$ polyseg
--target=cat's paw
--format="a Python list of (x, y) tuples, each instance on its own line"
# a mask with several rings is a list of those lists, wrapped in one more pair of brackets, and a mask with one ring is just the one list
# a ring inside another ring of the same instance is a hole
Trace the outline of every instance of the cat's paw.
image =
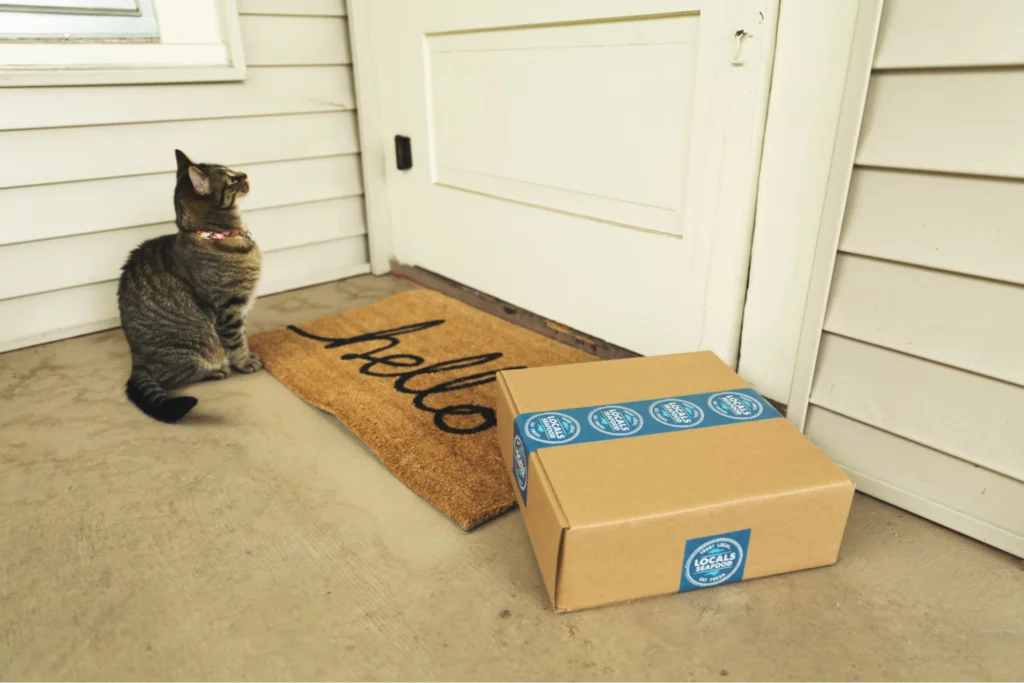
[(230, 366), (226, 365), (212, 371), (206, 376), (205, 380), (221, 380), (226, 378), (230, 376), (231, 372)]
[(262, 369), (263, 366), (258, 355), (254, 352), (250, 352), (248, 358), (237, 363), (233, 363), (233, 367), (239, 372), (247, 374), (256, 372)]

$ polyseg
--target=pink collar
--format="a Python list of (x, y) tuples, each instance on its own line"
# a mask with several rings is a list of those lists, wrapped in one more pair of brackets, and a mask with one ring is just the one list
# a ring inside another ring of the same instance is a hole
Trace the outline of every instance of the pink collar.
[(196, 233), (200, 238), (205, 239), (220, 240), (238, 237), (241, 237), (251, 239), (250, 233), (246, 230), (237, 230), (229, 232), (201, 231), (197, 231)]

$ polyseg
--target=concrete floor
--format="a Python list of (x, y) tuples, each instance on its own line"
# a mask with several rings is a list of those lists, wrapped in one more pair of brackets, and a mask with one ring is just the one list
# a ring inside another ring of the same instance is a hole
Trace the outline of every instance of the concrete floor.
[[(403, 486), (333, 418), (309, 407), (265, 373), (193, 387), (201, 402), (187, 423), (167, 427), (144, 418), (122, 398), (129, 358), (121, 333), (115, 331), (0, 355), (0, 679), (46, 679), (516, 679), (817, 679), (1022, 679), (1024, 673), (1024, 564), (1006, 555), (865, 496), (856, 497), (839, 563), (834, 567), (568, 615), (551, 613), (519, 514), (514, 511), (467, 535)], [(260, 300), (253, 317), (263, 329), (363, 304), (409, 286), (397, 280), (366, 277)]]

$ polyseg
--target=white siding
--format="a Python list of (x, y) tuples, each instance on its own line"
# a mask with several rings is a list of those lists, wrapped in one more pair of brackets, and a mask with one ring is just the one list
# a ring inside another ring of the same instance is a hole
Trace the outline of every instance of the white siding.
[(1010, 28), (1024, 25), (1024, 4), (1015, 0), (886, 0), (857, 156), (805, 422), (805, 432), (851, 474), (862, 490), (1020, 556), (1024, 556), (1024, 232), (1020, 217), (1024, 200), (1024, 48)]
[(1024, 184), (1015, 180), (921, 173), (886, 169), (858, 169), (854, 175), (840, 248), (844, 253), (889, 259), (935, 269), (1024, 285), (1024, 268), (1020, 260), (1024, 250), (1024, 232), (1015, 217), (1024, 207)]
[(886, 0), (874, 65), (876, 69), (1021, 65), (1024, 61), (1024, 42), (1013, 39), (1012, 33), (1024, 25), (1024, 3), (1016, 0)]
[(248, 224), (265, 253), (263, 295), (369, 271), (348, 31), (343, 0), (239, 0), (248, 77), (241, 83), (3, 89), (0, 113), (0, 146), (7, 161), (0, 170), (0, 351), (118, 326), (116, 279), (128, 251), (144, 239), (173, 231), (174, 148), (180, 148), (197, 160), (223, 163), (249, 172), (254, 188), (242, 207)]

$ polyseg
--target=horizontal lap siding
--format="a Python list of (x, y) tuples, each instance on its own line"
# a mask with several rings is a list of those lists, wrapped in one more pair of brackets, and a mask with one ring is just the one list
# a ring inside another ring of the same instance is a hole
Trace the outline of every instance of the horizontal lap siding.
[(249, 76), (241, 83), (4, 89), (0, 121), (0, 146), (15, 163), (0, 167), (0, 351), (117, 326), (115, 290), (119, 268), (130, 249), (143, 240), (173, 231), (174, 148), (180, 148), (196, 159), (223, 163), (248, 171), (254, 189), (243, 205), (245, 220), (266, 254), (261, 295), (369, 272), (353, 83), (343, 0), (239, 0), (241, 26)]
[(1020, 218), (1024, 200), (1024, 46), (1007, 28), (1024, 23), (1024, 4), (1014, 0), (886, 0), (876, 55), (807, 417), (806, 433), (852, 475), (861, 490), (1024, 557), (1024, 363), (1024, 235)]
[(239, 11), (243, 16), (257, 14), (280, 15), (342, 16), (346, 16), (346, 8), (344, 0), (237, 0)]
[(1013, 34), (1024, 24), (1024, 4), (1017, 0), (886, 0), (873, 66), (875, 70), (910, 68), (930, 68), (1019, 65), (1024, 63), (1024, 43)]
[(827, 333), (822, 341), (819, 370), (812, 389), (812, 403), (902, 437), (1024, 482), (1024, 460), (1021, 456), (1024, 439), (1024, 387), (890, 350), (879, 346)]
[[(173, 221), (155, 224), (10, 245), (0, 250), (0, 272), (11, 297), (22, 296), (117, 279), (126, 255), (142, 241), (175, 231)], [(246, 225), (252, 233), (259, 236), (259, 244), (264, 254), (306, 244), (366, 234), (361, 196), (353, 196), (263, 208), (246, 212)], [(38, 268), (40, 263), (60, 264), (60, 268)]]
[(994, 69), (985, 68), (962, 70), (880, 72), (873, 75), (869, 87), (863, 130), (856, 158), (858, 165), (948, 173), (1024, 179), (1024, 139), (1006, 134), (1019, 131), (1024, 122), (1024, 112), (1021, 108), (1021, 94), (1024, 90), (1024, 67)]
[[(174, 170), (157, 173), (63, 183), (60, 188), (61, 202), (50, 202), (54, 192), (52, 185), (38, 185), (0, 190), (0, 204), (3, 208), (5, 225), (14, 228), (0, 232), (0, 245), (34, 240), (55, 238), (174, 221), (174, 208), (170, 199), (175, 180)], [(244, 200), (246, 215), (258, 209), (363, 194), (358, 154), (349, 154), (293, 160), (246, 164), (245, 169), (257, 189)], [(131, 197), (133, 201), (123, 201), (123, 197)]]
[(840, 248), (843, 252), (1024, 285), (1024, 235), (1018, 215), (1024, 207), (1024, 183), (1014, 180), (972, 176), (920, 173), (904, 170), (859, 168), (854, 172)]
[(1020, 481), (977, 466), (921, 444), (821, 407), (811, 405), (804, 433), (848, 472), (856, 483), (858, 490), (1016, 555), (1024, 558), (1024, 504), (1024, 485)]
[(1024, 386), (1024, 287), (1016, 285), (898, 263), (840, 253), (837, 260), (825, 330), (1005, 381)]
[(0, 188), (47, 184), (174, 171), (174, 148), (179, 147), (195, 158), (240, 167), (248, 164), (358, 153), (355, 112), (333, 112), (150, 123), (3, 132), (4, 148), (20, 163), (0, 166)]
[[(0, 302), (4, 315), (17, 322), (15, 332), (40, 343), (115, 327), (119, 325), (116, 295), (117, 281), (109, 280), (87, 285), (19, 297)], [(310, 285), (368, 272), (365, 266), (367, 247), (365, 234), (271, 252), (264, 256), (259, 294), (263, 295)]]
[(284, 68), (250, 68), (244, 82), (174, 85), (106, 86), (4, 89), (4, 106), (0, 111), (0, 131), (155, 122), (323, 112), (351, 111), (355, 109), (351, 69), (349, 65), (316, 65)]
[(265, 15), (242, 15), (240, 21), (247, 64), (251, 66), (320, 65), (351, 63), (346, 19), (338, 17), (320, 17)]

